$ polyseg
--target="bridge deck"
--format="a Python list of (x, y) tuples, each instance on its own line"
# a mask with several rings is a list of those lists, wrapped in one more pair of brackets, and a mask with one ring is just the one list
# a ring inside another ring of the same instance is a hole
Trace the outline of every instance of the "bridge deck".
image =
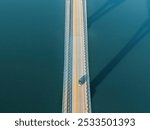
[(86, 5), (86, 1), (84, 0), (66, 0), (66, 17), (65, 44), (65, 50), (64, 77), (63, 104), (63, 112), (80, 112), (84, 113), (87, 112), (91, 112), (90, 93), (89, 78), (88, 57), (87, 30), (87, 26)]

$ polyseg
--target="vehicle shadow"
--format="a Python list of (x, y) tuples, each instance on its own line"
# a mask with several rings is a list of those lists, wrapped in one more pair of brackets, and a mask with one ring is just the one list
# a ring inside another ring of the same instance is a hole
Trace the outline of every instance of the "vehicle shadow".
[(103, 68), (91, 82), (90, 85), (91, 83), (91, 97), (93, 97), (95, 95), (97, 86), (104, 80), (107, 76), (120, 62), (136, 45), (138, 45), (142, 39), (150, 33), (150, 0), (147, 0), (148, 8), (149, 16), (146, 20), (141, 26), (135, 34), (131, 39), (117, 55)]
[(114, 8), (124, 2), (126, 0), (107, 0), (107, 2), (100, 8), (96, 11), (95, 12), (95, 13), (91, 15), (88, 19), (88, 28), (90, 28), (92, 24), (104, 15), (109, 12)]

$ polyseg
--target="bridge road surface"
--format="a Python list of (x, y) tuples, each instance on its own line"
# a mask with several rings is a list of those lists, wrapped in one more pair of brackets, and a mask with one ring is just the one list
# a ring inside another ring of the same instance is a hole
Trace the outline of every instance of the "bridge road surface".
[(87, 30), (87, 23), (86, 0), (66, 0), (66, 8), (65, 29), (65, 41), (64, 68), (64, 72), (63, 93), (62, 112), (69, 113), (86, 113), (91, 112), (91, 105), (90, 92), (89, 77), (88, 56), (88, 51)]

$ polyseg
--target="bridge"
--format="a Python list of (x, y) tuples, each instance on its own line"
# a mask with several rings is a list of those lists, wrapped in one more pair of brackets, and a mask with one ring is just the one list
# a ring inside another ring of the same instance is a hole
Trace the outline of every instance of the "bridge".
[(87, 27), (87, 17), (86, 4), (86, 0), (66, 0), (65, 22), (65, 34), (64, 55), (64, 70), (63, 89), (62, 113), (87, 113), (91, 112), (91, 105), (90, 90), (89, 75), (88, 54), (88, 48)]

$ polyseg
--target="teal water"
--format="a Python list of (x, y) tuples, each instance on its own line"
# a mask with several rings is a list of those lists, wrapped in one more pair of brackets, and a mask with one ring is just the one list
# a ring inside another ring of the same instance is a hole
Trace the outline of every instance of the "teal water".
[[(61, 106), (63, 75), (64, 27), (65, 5), (65, 0), (12, 0), (1, 0), (0, 3), (0, 112), (61, 112)], [(87, 0), (88, 12), (89, 53), (91, 86), (92, 102), (92, 112), (150, 112), (150, 53), (150, 0)]]

